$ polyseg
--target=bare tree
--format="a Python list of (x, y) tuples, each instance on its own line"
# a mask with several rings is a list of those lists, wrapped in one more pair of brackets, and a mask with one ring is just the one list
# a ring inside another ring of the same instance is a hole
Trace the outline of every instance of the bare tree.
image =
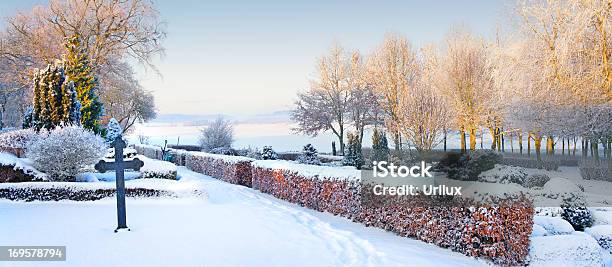
[(351, 77), (351, 60), (340, 46), (335, 45), (330, 49), (329, 54), (319, 59), (317, 63), (317, 78), (311, 81), (311, 88), (306, 92), (298, 93), (298, 99), (295, 103), (296, 107), (292, 114), (292, 120), (297, 122), (297, 126), (292, 130), (299, 133), (315, 136), (322, 132), (331, 130), (338, 139), (340, 146), (340, 150), (344, 152), (344, 136), (345, 130), (350, 122), (349, 106), (351, 101), (351, 82), (357, 78)]
[(399, 122), (401, 92), (405, 92), (416, 84), (418, 64), (416, 55), (407, 39), (398, 35), (388, 35), (383, 42), (373, 53), (368, 63), (369, 67), (369, 78), (375, 92), (380, 98), (380, 104), (385, 114), (385, 120), (389, 129), (393, 136), (396, 151), (401, 150), (401, 137), (400, 130), (395, 127)]
[(136, 122), (145, 122), (155, 118), (156, 114), (154, 99), (152, 93), (145, 91), (135, 78), (134, 73), (130, 65), (123, 63), (118, 63), (113, 65), (113, 69), (104, 69), (101, 71), (100, 80), (101, 85), (100, 98), (104, 105), (105, 116), (108, 118), (115, 118), (122, 126), (124, 132), (128, 133)]
[(490, 112), (489, 98), (494, 97), (493, 71), (489, 56), (490, 51), (484, 40), (474, 37), (469, 31), (458, 29), (448, 34), (446, 41), (445, 52), (441, 61), (443, 75), (439, 81), (444, 84), (439, 85), (447, 99), (447, 103), (451, 106), (454, 116), (454, 125), (459, 128), (461, 135), (461, 149), (466, 150), (465, 133), (469, 134), (471, 151), (476, 148), (476, 132), (484, 123), (487, 116)]
[(218, 117), (215, 121), (206, 128), (201, 130), (200, 144), (203, 150), (207, 152), (217, 148), (230, 148), (234, 140), (233, 137), (233, 127), (230, 121), (225, 119), (222, 117)]

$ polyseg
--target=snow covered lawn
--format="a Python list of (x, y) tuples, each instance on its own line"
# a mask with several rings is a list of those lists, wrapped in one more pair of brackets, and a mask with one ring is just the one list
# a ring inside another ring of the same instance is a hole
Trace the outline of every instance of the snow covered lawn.
[(180, 182), (164, 181), (178, 184), (189, 183), (189, 188), (200, 187), (207, 192), (207, 198), (186, 197), (175, 199), (127, 199), (128, 225), (132, 231), (118, 234), (112, 233), (116, 225), (115, 201), (111, 198), (90, 202), (61, 201), (57, 202), (14, 202), (0, 199), (0, 245), (67, 245), (67, 262), (44, 263), (40, 262), (0, 262), (0, 266), (246, 266), (485, 266), (487, 262), (470, 258), (437, 246), (395, 235), (380, 229), (368, 228), (340, 217), (314, 211), (285, 202), (251, 189), (226, 183), (179, 167)]

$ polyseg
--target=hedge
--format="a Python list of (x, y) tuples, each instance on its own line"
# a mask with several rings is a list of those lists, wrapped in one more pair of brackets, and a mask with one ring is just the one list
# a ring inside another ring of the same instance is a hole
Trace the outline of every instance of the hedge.
[(147, 157), (152, 159), (163, 160), (162, 150), (161, 147), (149, 145), (137, 144), (133, 146), (135, 150), (136, 150), (139, 155), (143, 155)]
[(502, 201), (496, 205), (479, 204), (469, 200), (459, 199), (435, 203), (429, 198), (416, 196), (402, 199), (402, 203), (387, 203), (383, 205), (369, 205), (363, 199), (365, 192), (372, 192), (363, 187), (356, 179), (340, 179), (336, 177), (303, 175), (297, 170), (269, 168), (257, 161), (253, 165), (253, 188), (287, 201), (319, 211), (343, 216), (366, 225), (384, 229), (400, 235), (414, 238), (459, 252), (469, 256), (490, 258), (496, 264), (511, 265), (524, 264), (528, 254), (529, 239), (533, 223), (533, 204), (524, 197), (511, 201)]
[(432, 203), (428, 200), (417, 197), (407, 198), (397, 205), (374, 205), (364, 204), (364, 192), (372, 192), (362, 187), (359, 172), (349, 168), (304, 165), (286, 161), (254, 160), (242, 157), (217, 155), (198, 152), (187, 152), (186, 157), (186, 168), (232, 183), (244, 185), (287, 201), (315, 210), (345, 217), (368, 226), (378, 227), (395, 233), (399, 235), (414, 238), (459, 252), (470, 256), (487, 258), (498, 264), (507, 265), (525, 265), (528, 255), (529, 239), (533, 224), (533, 204), (524, 197), (512, 200), (503, 200), (495, 205), (477, 203), (472, 200), (458, 199), (441, 203)]
[(251, 163), (253, 159), (245, 157), (221, 155), (202, 152), (190, 152), (185, 154), (185, 166), (191, 170), (222, 180), (229, 183), (251, 187), (252, 183), (251, 175)]
[[(80, 189), (76, 190), (69, 187), (41, 188), (21, 187), (9, 187), (7, 188), (0, 188), (0, 199), (5, 199), (17, 201), (57, 201), (62, 200), (85, 201), (92, 201), (115, 196), (116, 190), (114, 189)], [(174, 192), (147, 188), (125, 188), (125, 193), (127, 197), (177, 197)]]

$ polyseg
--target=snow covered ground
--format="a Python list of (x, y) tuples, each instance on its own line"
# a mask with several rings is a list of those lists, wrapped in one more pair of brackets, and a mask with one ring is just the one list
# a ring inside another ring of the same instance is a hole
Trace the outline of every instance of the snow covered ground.
[[(206, 198), (187, 197), (175, 199), (127, 199), (128, 224), (132, 232), (113, 233), (116, 223), (114, 198), (91, 202), (62, 201), (58, 202), (13, 202), (0, 199), (0, 245), (67, 245), (67, 262), (0, 262), (0, 266), (218, 266), (485, 266), (487, 262), (470, 258), (424, 242), (398, 236), (380, 229), (368, 228), (343, 218), (306, 209), (274, 198), (251, 189), (226, 183), (179, 167), (180, 181), (163, 181), (167, 183), (187, 184), (190, 189), (200, 187), (208, 193)], [(146, 183), (157, 179), (146, 179), (138, 183)]]

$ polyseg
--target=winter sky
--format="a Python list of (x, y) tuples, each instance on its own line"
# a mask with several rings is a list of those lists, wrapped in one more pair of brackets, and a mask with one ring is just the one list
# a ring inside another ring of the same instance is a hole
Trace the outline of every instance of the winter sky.
[[(157, 0), (156, 4), (163, 20), (167, 23), (166, 56), (156, 61), (161, 76), (152, 71), (139, 70), (141, 82), (146, 89), (154, 92), (159, 113), (252, 115), (291, 109), (297, 91), (306, 89), (314, 73), (315, 59), (326, 51), (335, 41), (349, 49), (358, 49), (365, 53), (370, 51), (383, 40), (384, 35), (391, 32), (406, 35), (416, 47), (432, 42), (440, 42), (452, 25), (468, 26), (474, 33), (492, 36), (498, 26), (503, 24), (508, 2), (496, 0), (446, 1), (331, 1), (321, 0), (299, 1), (199, 1)], [(0, 16), (10, 16), (18, 10), (26, 10), (38, 3), (46, 3), (46, 0), (2, 0), (0, 4)]]

